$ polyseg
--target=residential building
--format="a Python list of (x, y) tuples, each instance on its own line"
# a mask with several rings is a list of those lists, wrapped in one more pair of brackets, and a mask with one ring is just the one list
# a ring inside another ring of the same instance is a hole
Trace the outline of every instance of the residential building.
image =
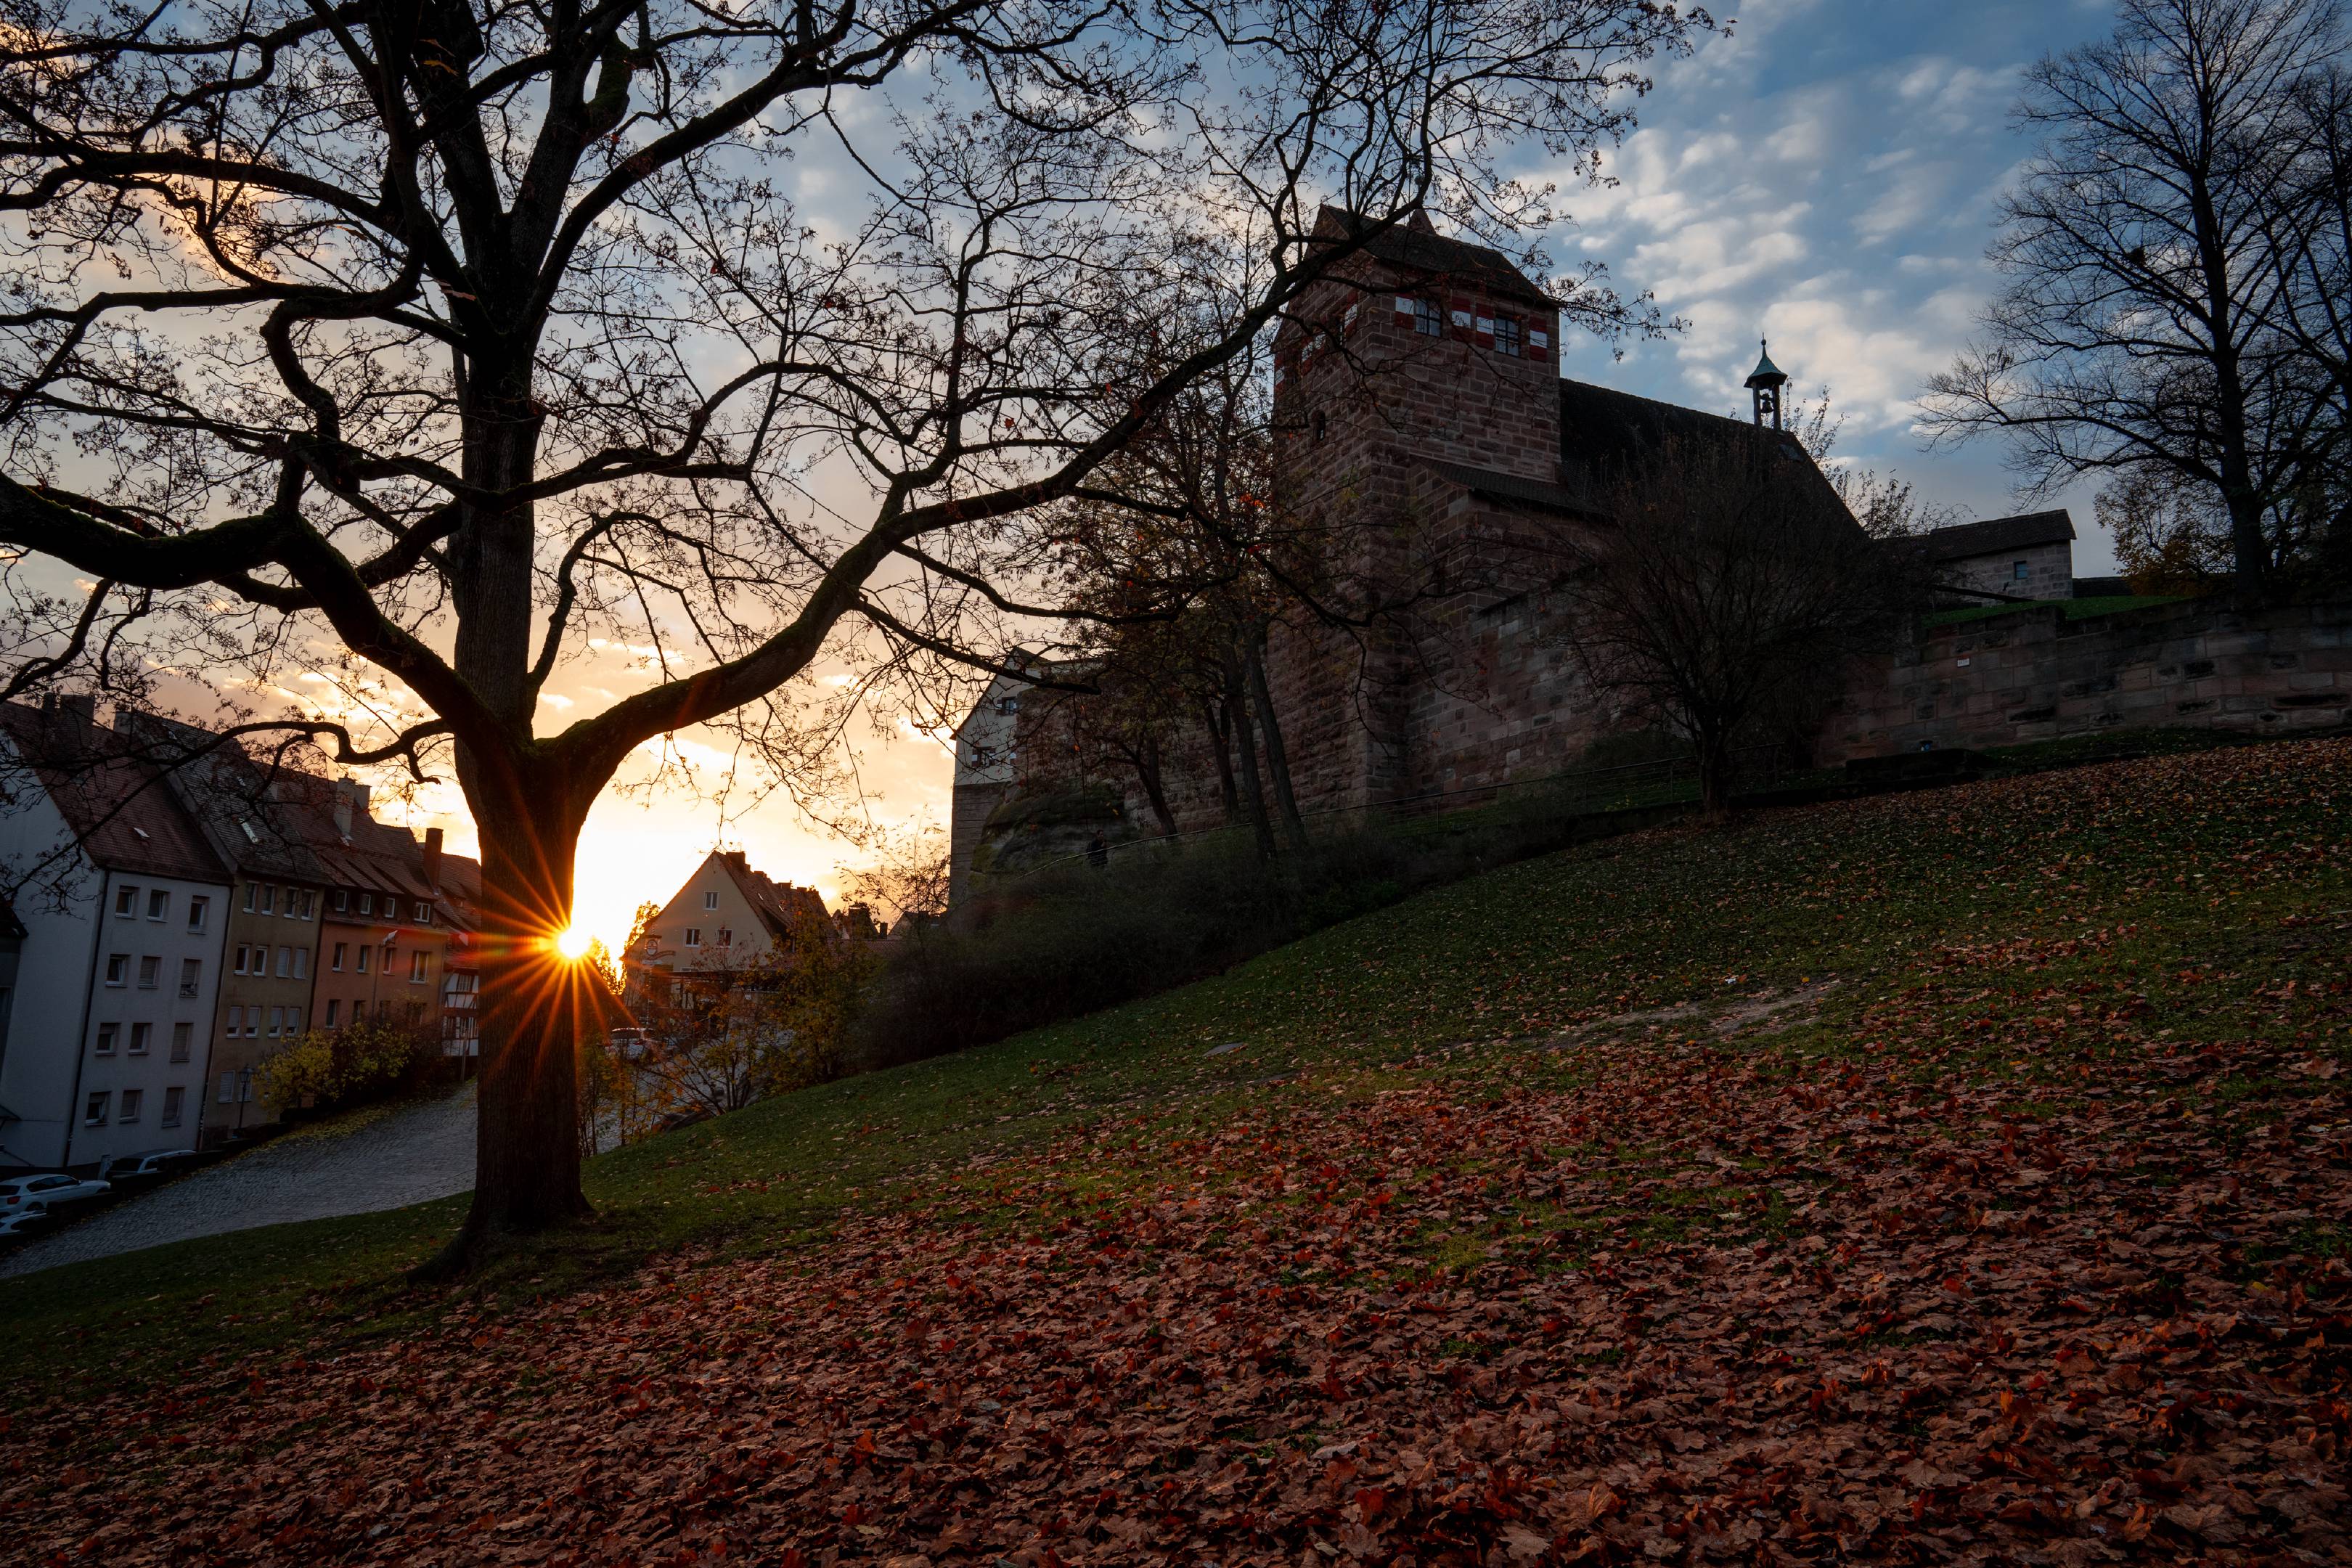
[(2055, 510), (1947, 526), (1919, 536), (1918, 543), (1927, 551), (1938, 591), (1951, 603), (1971, 605), (2067, 599), (2076, 595), (2072, 547), (2077, 534), (2066, 509)]
[(749, 867), (742, 850), (713, 850), (648, 925), (624, 959), (632, 985), (699, 973), (715, 979), (764, 964), (817, 932), (827, 939), (838, 934), (816, 890), (776, 881)]
[[(1023, 696), (1031, 685), (1010, 674), (999, 674), (955, 731), (950, 833), (950, 901), (959, 900), (968, 889), (972, 857), (991, 814), (1012, 794), (1014, 784), (1014, 743)], [(1027, 656), (1016, 648), (1007, 664), (1028, 667)]]
[(305, 828), (325, 815), (333, 785), (316, 775), (265, 766), (238, 746), (222, 744), (204, 731), (142, 714), (134, 722), (180, 762), (165, 774), (174, 795), (233, 879), (226, 914), (219, 996), (210, 1032), (202, 1143), (208, 1148), (279, 1119), (283, 1107), (267, 1101), (266, 1081), (256, 1069), (309, 1028), (326, 874)]
[(312, 846), (327, 873), (329, 886), (322, 905), (320, 957), (311, 1004), (317, 1026), (331, 1030), (364, 1022), (439, 1032), (441, 1025), (441, 969), (446, 933), (436, 894), (442, 834), (430, 829), (422, 847), (405, 829), (374, 821), (368, 814), (368, 786), (349, 780), (335, 783), (329, 823)]
[(114, 731), (99, 724), (89, 698), (51, 696), (40, 709), (0, 704), (0, 761), (9, 785), (0, 816), (0, 858), (26, 879), (15, 906), (24, 929), (0, 1081), (0, 1167), (95, 1167), (107, 1159), (189, 1145), (198, 1134), (206, 1029), (215, 1015), (231, 877), (157, 771)]
[(441, 984), (441, 1032), (443, 1054), (461, 1059), (479, 1057), (479, 923), (480, 868), (478, 861), (464, 857), (446, 854), (441, 859), (440, 895), (445, 942)]

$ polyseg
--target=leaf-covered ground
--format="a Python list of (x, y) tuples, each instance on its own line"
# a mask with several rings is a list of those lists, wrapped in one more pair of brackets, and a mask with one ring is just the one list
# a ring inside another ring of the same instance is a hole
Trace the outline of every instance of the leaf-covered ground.
[[(2343, 1095), (2352, 1036), (2352, 745), (2319, 742), (2210, 753), (1830, 807), (1521, 867), (1323, 936), (1207, 986), (1022, 1047), (1063, 1119), (1050, 1140), (944, 1152), (902, 1125), (918, 1093), (871, 1087), (819, 1154), (854, 1161), (902, 1140), (915, 1153), (817, 1241), (761, 1253), (689, 1251), (607, 1288), (446, 1311), (420, 1329), (213, 1360), (169, 1392), (89, 1384), (20, 1407), (0, 1430), (0, 1541), (30, 1562), (1220, 1563), (1884, 1561), (2352, 1563), (2352, 1118)], [(740, 1163), (704, 1167), (714, 1205), (772, 1179)]]

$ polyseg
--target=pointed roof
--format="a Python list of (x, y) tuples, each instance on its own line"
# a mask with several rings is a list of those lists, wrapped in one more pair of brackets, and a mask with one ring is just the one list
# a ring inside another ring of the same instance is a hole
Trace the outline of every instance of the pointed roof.
[(791, 937), (797, 922), (812, 920), (824, 923), (829, 920), (821, 896), (814, 889), (776, 881), (750, 868), (742, 850), (713, 850), (713, 856), (729, 873), (735, 885), (758, 915), (772, 938), (782, 940)]
[(132, 742), (88, 716), (89, 709), (64, 703), (47, 710), (0, 702), (0, 726), (66, 820), (83, 853), (95, 864), (119, 871), (226, 884), (230, 879), (198, 826), (174, 798), (163, 775)]
[(1756, 368), (1747, 379), (1744, 384), (1748, 389), (1773, 388), (1786, 384), (1790, 378), (1769, 358), (1769, 340), (1759, 339), (1759, 360)]
[[(1456, 287), (1545, 307), (1556, 303), (1499, 249), (1439, 235), (1423, 213), (1416, 211), (1405, 222), (1374, 233), (1362, 247), (1365, 254), (1407, 275), (1398, 281)], [(1359, 238), (1374, 228), (1374, 220), (1354, 212), (1326, 204), (1318, 213), (1313, 237), (1318, 240), (1335, 241)]]

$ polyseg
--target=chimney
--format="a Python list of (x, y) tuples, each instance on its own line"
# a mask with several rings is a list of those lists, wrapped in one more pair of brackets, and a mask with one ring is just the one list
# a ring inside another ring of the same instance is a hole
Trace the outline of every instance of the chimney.
[(370, 788), (366, 784), (350, 780), (338, 780), (334, 785), (333, 818), (339, 834), (347, 840), (352, 837), (355, 825), (367, 819)]
[(444, 829), (437, 826), (428, 827), (425, 831), (423, 850), (423, 868), (426, 883), (437, 893), (440, 888), (440, 874), (444, 838)]

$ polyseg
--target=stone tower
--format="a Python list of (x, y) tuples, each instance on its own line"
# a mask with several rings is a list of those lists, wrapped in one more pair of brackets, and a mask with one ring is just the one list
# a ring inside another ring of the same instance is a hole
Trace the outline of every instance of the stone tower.
[(1361, 244), (1331, 278), (1310, 290), (1276, 336), (1276, 497), (1287, 518), (1319, 540), (1332, 601), (1391, 610), (1366, 627), (1278, 626), (1268, 647), (1268, 674), (1303, 807), (1357, 805), (1410, 792), (1413, 783), (1411, 649), (1402, 644), (1395, 622), (1478, 576), (1497, 547), (1493, 513), (1476, 500), (1497, 486), (1556, 490), (1560, 459), (1557, 305), (1497, 250), (1439, 236), (1424, 216), (1370, 237), (1356, 216), (1325, 207), (1316, 231), (1319, 241)]

